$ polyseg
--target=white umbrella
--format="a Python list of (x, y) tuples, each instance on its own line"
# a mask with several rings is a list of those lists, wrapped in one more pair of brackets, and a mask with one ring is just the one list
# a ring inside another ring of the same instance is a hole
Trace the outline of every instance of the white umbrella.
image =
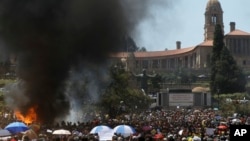
[(61, 129), (57, 129), (59, 130), (55, 130), (51, 133), (54, 135), (71, 135), (71, 132), (69, 130)]
[(99, 140), (99, 141), (103, 141), (112, 140), (112, 138), (114, 134), (113, 129), (108, 129), (110, 130), (106, 129), (108, 130), (98, 132)]
[(202, 111), (199, 110), (194, 110), (194, 113), (198, 113)]
[(201, 138), (197, 136), (194, 136), (193, 139), (193, 141), (201, 141)]
[(177, 133), (180, 135), (182, 135), (183, 131), (184, 130), (181, 130)]
[(0, 129), (0, 137), (3, 137), (13, 135), (6, 129)]
[(0, 140), (7, 141), (8, 141), (13, 137), (11, 136), (7, 136), (5, 137), (0, 137)]
[(233, 119), (232, 122), (235, 123), (240, 123), (242, 121), (239, 119)]
[(120, 134), (125, 137), (127, 137), (135, 133), (136, 133), (135, 129), (132, 127), (128, 125), (119, 125), (117, 126), (113, 129), (114, 133)]

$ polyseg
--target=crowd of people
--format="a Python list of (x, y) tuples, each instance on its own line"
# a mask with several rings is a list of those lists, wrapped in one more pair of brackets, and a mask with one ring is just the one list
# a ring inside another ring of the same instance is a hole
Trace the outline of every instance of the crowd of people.
[[(243, 116), (235, 114), (230, 117), (225, 117), (221, 116), (219, 111), (216, 111), (212, 109), (185, 109), (178, 108), (180, 109), (165, 110), (167, 109), (150, 110), (137, 113), (123, 114), (115, 118), (110, 118), (109, 115), (103, 113), (93, 114), (92, 120), (81, 122), (82, 121), (74, 122), (69, 122), (63, 121), (59, 123), (55, 124), (45, 125), (39, 125), (39, 130), (36, 131), (38, 136), (37, 140), (41, 140), (45, 141), (50, 140), (70, 141), (93, 140), (98, 140), (99, 138), (98, 134), (91, 134), (90, 130), (99, 125), (106, 125), (112, 128), (116, 127), (118, 125), (128, 125), (134, 128), (136, 132), (130, 136), (125, 137), (120, 134), (114, 134), (111, 140), (116, 140), (145, 141), (157, 140), (176, 141), (193, 141), (197, 140), (210, 141), (218, 141), (222, 140), (226, 141), (230, 140), (229, 132), (230, 132), (229, 128), (231, 124), (246, 124), (247, 120), (247, 116)], [(5, 112), (1, 112), (1, 127), (3, 128), (8, 123), (13, 122), (12, 115)], [(66, 135), (56, 136), (52, 134), (52, 131), (57, 129), (65, 129), (71, 131), (71, 135)], [(22, 134), (18, 135), (15, 135), (15, 138), (19, 138), (19, 140), (25, 140)]]

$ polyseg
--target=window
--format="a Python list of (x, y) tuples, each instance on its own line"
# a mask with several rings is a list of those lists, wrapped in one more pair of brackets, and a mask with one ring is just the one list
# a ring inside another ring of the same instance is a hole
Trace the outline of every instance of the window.
[(193, 66), (193, 56), (191, 54), (190, 61), (190, 65), (192, 69)]
[(170, 68), (175, 68), (175, 59), (172, 58), (170, 61)]
[(204, 93), (204, 106), (207, 106), (207, 93)]
[(139, 61), (136, 61), (136, 68), (139, 68), (140, 66), (140, 65)]
[(149, 63), (148, 60), (143, 60), (142, 64), (143, 62), (142, 66), (143, 64), (143, 68), (148, 68)]
[(188, 56), (185, 56), (185, 60), (184, 58), (185, 62), (185, 66), (183, 67), (188, 68)]
[(207, 61), (207, 66), (210, 67), (211, 63), (211, 58), (210, 54), (207, 54), (206, 63)]
[(167, 61), (168, 60), (164, 59), (162, 61), (161, 59), (161, 64), (162, 68), (167, 68)]
[(159, 67), (159, 63), (158, 60), (153, 60), (153, 64), (152, 67), (154, 68), (158, 68)]
[(217, 22), (217, 18), (216, 14), (213, 14), (211, 18), (211, 22), (214, 24), (218, 23)]

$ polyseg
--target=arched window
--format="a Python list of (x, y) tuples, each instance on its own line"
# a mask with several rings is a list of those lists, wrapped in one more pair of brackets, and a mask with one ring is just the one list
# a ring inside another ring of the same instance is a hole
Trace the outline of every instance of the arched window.
[(217, 23), (217, 15), (216, 14), (212, 14), (211, 21), (214, 25), (215, 24)]

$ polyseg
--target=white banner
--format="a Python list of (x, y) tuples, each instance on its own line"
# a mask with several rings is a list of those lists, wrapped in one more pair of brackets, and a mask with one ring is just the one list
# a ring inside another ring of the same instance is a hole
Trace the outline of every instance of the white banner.
[(190, 93), (191, 94), (169, 94), (169, 106), (192, 106), (193, 104), (194, 99), (194, 95)]

